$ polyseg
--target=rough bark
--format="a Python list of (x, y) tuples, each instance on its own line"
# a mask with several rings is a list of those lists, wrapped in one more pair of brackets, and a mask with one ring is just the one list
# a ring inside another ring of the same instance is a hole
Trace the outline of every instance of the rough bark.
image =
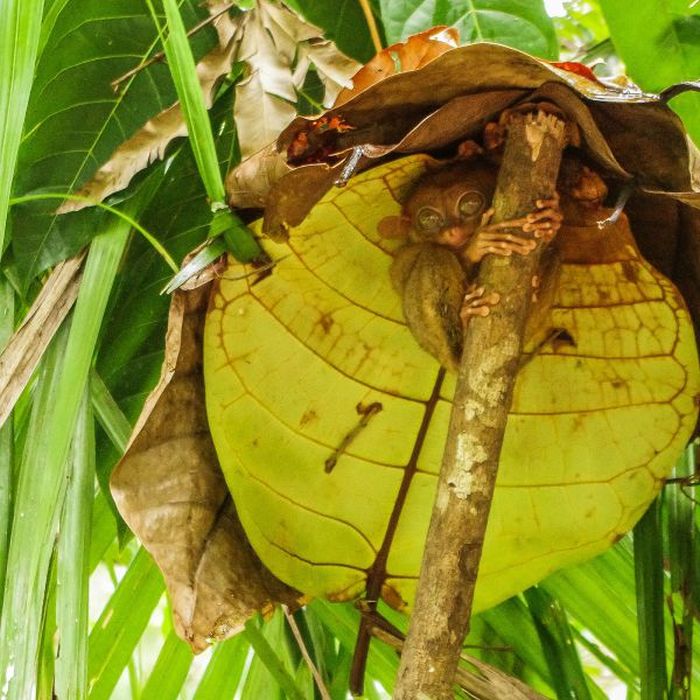
[[(435, 502), (429, 527), (413, 613), (397, 679), (395, 700), (445, 700), (453, 698), (453, 684), (464, 638), (468, 632), (473, 596), (507, 417), (511, 402), (531, 298), (531, 282), (537, 271), (542, 245), (527, 256), (488, 256), (480, 265), (478, 285), (500, 293), (501, 299), (487, 317), (471, 319), (465, 334), (465, 341)], [(564, 142), (564, 123), (553, 115), (540, 112), (512, 115), (494, 202), (494, 222), (521, 217), (534, 209), (536, 200), (553, 196)]]

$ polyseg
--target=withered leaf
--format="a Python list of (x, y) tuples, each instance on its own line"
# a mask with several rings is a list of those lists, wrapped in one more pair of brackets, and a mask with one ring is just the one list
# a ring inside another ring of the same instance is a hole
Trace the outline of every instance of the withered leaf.
[(357, 72), (352, 78), (352, 87), (342, 90), (338, 96), (334, 106), (338, 107), (372, 85), (396, 73), (416, 70), (425, 65), (443, 53), (459, 46), (459, 31), (453, 27), (438, 26), (412, 36), (404, 42), (393, 44), (380, 52)]
[(237, 85), (234, 113), (243, 157), (247, 157), (267, 146), (296, 115), (297, 89), (302, 87), (311, 64), (315, 66), (326, 88), (324, 104), (331, 105), (338, 92), (360, 66), (339, 52), (332, 43), (322, 39), (322, 30), (307, 23), (289, 9), (272, 0), (260, 0), (255, 9), (245, 15), (242, 26), (242, 38), (238, 58), (249, 65), (249, 76)]
[[(151, 163), (163, 158), (166, 147), (173, 139), (187, 135), (187, 130), (179, 103), (175, 103), (152, 118), (138, 131), (117, 148), (106, 163), (101, 166), (94, 175), (76, 194), (95, 202), (100, 202), (110, 195), (127, 187), (133, 177)], [(211, 107), (216, 86), (220, 79), (230, 71), (237, 46), (239, 34), (238, 20), (233, 20), (226, 14), (222, 14), (214, 22), (220, 43), (197, 64), (197, 72), (206, 108)], [(60, 214), (76, 211), (91, 206), (90, 201), (69, 200), (65, 201), (56, 211)], [(220, 8), (213, 5), (209, 10), (215, 14)]]
[(77, 297), (81, 275), (81, 269), (84, 253), (60, 263), (55, 267), (24, 319), (19, 329), (15, 332), (0, 356), (0, 426), (5, 422), (51, 340), (72, 307)]
[(247, 542), (219, 467), (207, 424), (203, 389), (201, 337), (209, 290), (209, 283), (193, 291), (173, 294), (166, 340), (166, 355), (160, 382), (147, 400), (124, 457), (113, 473), (111, 483), (114, 498), (125, 520), (154, 558), (163, 573), (171, 599), (175, 626), (178, 633), (198, 653), (211, 641), (231, 637), (253, 613), (280, 601), (295, 606), (298, 594), (278, 581), (265, 569)]

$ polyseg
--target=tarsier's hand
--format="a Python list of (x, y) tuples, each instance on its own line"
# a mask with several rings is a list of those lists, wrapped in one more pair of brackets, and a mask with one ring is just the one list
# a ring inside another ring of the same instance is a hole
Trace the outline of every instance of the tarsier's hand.
[[(535, 210), (521, 218), (493, 224), (489, 223), (493, 213), (493, 209), (486, 210), (479, 227), (465, 249), (464, 256), (470, 263), (479, 263), (486, 254), (509, 256), (514, 253), (525, 255), (531, 252), (537, 246), (537, 238), (550, 242), (561, 226), (563, 218), (559, 206), (559, 197), (556, 193), (552, 198), (537, 201)], [(519, 236), (506, 231), (513, 228), (519, 228), (524, 232), (532, 232), (534, 238)]]

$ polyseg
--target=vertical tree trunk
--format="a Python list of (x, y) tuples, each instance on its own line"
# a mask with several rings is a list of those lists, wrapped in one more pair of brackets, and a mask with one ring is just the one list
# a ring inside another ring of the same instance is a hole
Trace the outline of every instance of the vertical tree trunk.
[[(452, 700), (453, 682), (463, 640), (468, 630), (475, 585), (505, 427), (522, 348), (524, 330), (532, 294), (532, 280), (537, 271), (542, 245), (527, 256), (502, 257), (490, 255), (481, 263), (478, 284), (502, 296), (488, 317), (474, 317), (467, 327), (464, 346), (437, 491), (418, 584), (415, 606), (402, 656), (394, 698), (398, 700)], [(539, 111), (510, 117), (506, 147), (494, 200), (494, 222), (523, 216), (535, 208), (535, 201), (553, 196), (564, 142), (564, 122), (552, 115)]]

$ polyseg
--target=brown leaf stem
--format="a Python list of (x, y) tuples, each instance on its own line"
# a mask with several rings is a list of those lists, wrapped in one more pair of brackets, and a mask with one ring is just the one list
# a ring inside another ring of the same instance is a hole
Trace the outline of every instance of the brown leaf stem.
[(82, 263), (85, 253), (83, 252), (56, 265), (25, 317), (20, 327), (14, 334), (0, 355), (0, 427), (7, 420), (17, 400), (29, 381), (46, 348), (70, 311), (77, 297), (80, 284)]
[[(487, 256), (480, 266), (478, 285), (499, 292), (502, 300), (487, 317), (473, 319), (467, 327), (464, 346), (436, 496), (426, 543), (413, 614), (399, 669), (394, 698), (398, 700), (445, 700), (453, 698), (453, 684), (464, 638), (467, 634), (481, 553), (497, 472), (500, 452), (522, 347), (524, 330), (531, 299), (531, 280), (537, 271), (542, 245), (528, 256)], [(512, 115), (494, 202), (496, 222), (523, 216), (534, 209), (536, 201), (553, 195), (564, 142), (564, 123), (554, 115), (541, 112)]]

